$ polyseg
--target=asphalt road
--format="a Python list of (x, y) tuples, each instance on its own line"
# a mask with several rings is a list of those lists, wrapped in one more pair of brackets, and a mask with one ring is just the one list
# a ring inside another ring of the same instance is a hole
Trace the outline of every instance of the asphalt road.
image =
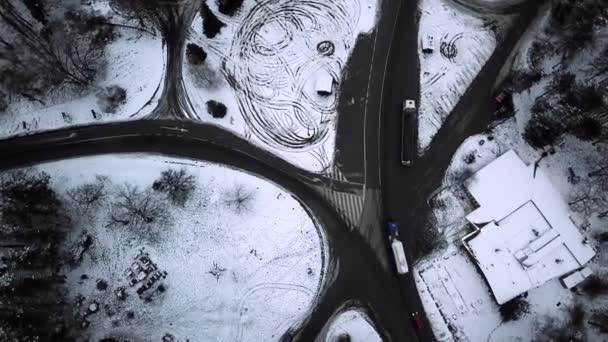
[[(403, 1), (399, 10), (389, 57), (386, 76), (384, 81), (381, 114), (379, 120), (380, 124), (376, 132), (378, 165), (380, 165), (379, 183), (382, 191), (385, 219), (397, 220), (402, 225), (401, 234), (411, 263), (411, 251), (415, 248), (414, 244), (408, 242), (414, 233), (403, 218), (412, 202), (417, 198), (401, 192), (404, 185), (414, 183), (414, 179), (409, 178), (403, 171), (400, 160), (401, 134), (401, 103), (406, 98), (415, 99), (418, 103), (419, 93), (419, 67), (417, 47), (419, 17), (418, 12), (418, 1)], [(410, 312), (419, 312), (423, 318), (424, 310), (411, 272), (405, 275), (392, 275), (401, 288), (404, 307)], [(418, 341), (434, 341), (430, 326), (424, 317), (425, 323), (421, 330), (417, 332)], [(407, 324), (411, 324), (410, 318), (402, 318)]]
[(298, 174), (290, 165), (271, 155), (259, 150), (239, 138), (217, 128), (193, 123), (152, 120), (137, 121), (76, 127), (9, 139), (0, 141), (0, 169), (27, 166), (46, 161), (108, 153), (146, 152), (208, 161), (232, 166), (271, 180), (294, 194), (320, 223), (328, 242), (329, 256), (325, 285), (309, 318), (299, 331), (289, 332), (297, 341), (313, 341), (335, 311), (347, 301), (355, 300), (372, 309), (383, 338), (391, 338), (395, 341), (413, 341), (413, 331), (409, 325), (404, 324), (401, 318), (407, 315), (403, 306), (396, 300), (400, 295), (398, 286), (390, 279), (377, 259), (375, 253), (364, 239), (349, 230), (327, 203), (301, 179), (308, 175)]
[[(408, 1), (403, 3), (390, 56), (387, 76), (385, 80), (381, 127), (377, 145), (381, 159), (381, 185), (386, 217), (397, 221), (401, 226), (401, 238), (406, 248), (409, 259), (419, 255), (419, 240), (424, 233), (424, 226), (429, 211), (427, 200), (434, 190), (440, 187), (444, 174), (455, 151), (467, 137), (484, 131), (493, 120), (492, 113), (497, 109), (491, 98), (491, 91), (500, 71), (519, 39), (536, 15), (536, 10), (540, 3), (529, 2), (519, 8), (521, 12), (510, 31), (456, 106), (436, 136), (426, 154), (409, 167), (402, 166), (400, 162), (401, 136), (401, 104), (404, 99), (414, 99), (419, 103), (419, 84), (418, 79), (419, 69), (417, 51), (417, 19), (415, 13), (416, 1)], [(406, 295), (406, 305), (409, 310), (424, 312), (412, 276), (408, 275), (400, 278), (402, 290)], [(427, 322), (426, 329), (420, 333), (422, 342), (435, 340)]]

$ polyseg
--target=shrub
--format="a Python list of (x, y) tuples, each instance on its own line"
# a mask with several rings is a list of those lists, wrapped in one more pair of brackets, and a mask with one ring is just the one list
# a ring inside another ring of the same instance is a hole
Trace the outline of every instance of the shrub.
[(567, 322), (558, 321), (555, 317), (547, 317), (544, 321), (538, 328), (536, 332), (536, 336), (531, 340), (535, 342), (581, 342), (585, 341), (584, 335), (582, 333)]
[(416, 226), (423, 230), (418, 232), (414, 236), (414, 245), (418, 247), (414, 250), (413, 257), (415, 261), (419, 260), (424, 257), (430, 255), (437, 250), (444, 248), (446, 246), (447, 242), (445, 237), (439, 229), (429, 222), (428, 221), (421, 225)]
[(206, 102), (207, 108), (207, 112), (213, 116), (213, 118), (224, 118), (227, 112), (227, 108), (226, 107), (223, 103), (212, 100), (210, 100)]
[(107, 194), (106, 185), (107, 177), (96, 175), (95, 182), (85, 183), (80, 185), (67, 191), (67, 195), (80, 210), (85, 213), (90, 209), (95, 209), (103, 202)]
[(571, 129), (572, 134), (578, 138), (582, 140), (592, 140), (599, 137), (602, 133), (602, 124), (597, 119), (586, 117), (576, 121)]
[(236, 184), (230, 189), (224, 192), (223, 197), (223, 202), (228, 208), (232, 210), (237, 214), (241, 214), (251, 210), (256, 196), (256, 194), (252, 189), (247, 189), (244, 185), (240, 184)]
[(218, 8), (220, 13), (227, 15), (232, 16), (241, 8), (243, 1), (244, 0), (218, 0)]
[(41, 0), (23, 0), (24, 3), (33, 18), (40, 22), (40, 23), (45, 24), (48, 22), (47, 18), (47, 11), (46, 11), (44, 2)]
[(591, 297), (595, 297), (601, 295), (608, 294), (608, 281), (605, 280), (594, 274), (592, 274), (577, 287), (585, 294)]
[(540, 81), (542, 78), (542, 73), (539, 71), (522, 71), (518, 70), (516, 71), (512, 71), (510, 77), (506, 81), (506, 85), (512, 89), (514, 93), (519, 93), (529, 88)]
[(562, 104), (577, 108), (583, 112), (587, 112), (594, 111), (601, 108), (604, 104), (603, 95), (604, 94), (601, 88), (594, 86), (581, 85), (575, 83), (569, 87), (567, 91), (561, 100)]
[(542, 63), (547, 57), (552, 55), (555, 53), (555, 49), (550, 40), (535, 40), (528, 51), (528, 59), (534, 70), (541, 70)]
[(98, 279), (96, 283), (96, 286), (97, 290), (101, 291), (105, 291), (108, 287), (108, 283), (104, 280), (102, 279)]
[(218, 19), (216, 15), (209, 8), (206, 3), (203, 3), (201, 7), (200, 13), (202, 18), (203, 24), (203, 34), (208, 38), (214, 38), (220, 31), (226, 25)]
[(597, 241), (601, 243), (605, 243), (608, 242), (608, 232), (601, 232), (603, 233), (598, 233), (596, 236)]
[(203, 48), (198, 45), (190, 43), (186, 45), (186, 55), (188, 63), (195, 65), (199, 65), (204, 63), (207, 57), (207, 53), (203, 50)]
[(104, 112), (109, 113), (115, 113), (118, 109), (122, 105), (126, 104), (127, 92), (123, 87), (115, 85), (104, 88), (97, 93), (97, 102), (99, 106)]
[(598, 328), (602, 333), (608, 334), (608, 310), (604, 309), (603, 311), (597, 312), (591, 315), (589, 322), (589, 324), (594, 326)]
[(537, 97), (532, 107), (531, 108), (531, 113), (534, 114), (540, 115), (548, 112), (551, 111), (552, 107), (550, 103), (546, 99), (546, 98)]
[(156, 191), (165, 193), (174, 205), (183, 206), (187, 202), (196, 186), (196, 180), (195, 176), (187, 173), (185, 169), (176, 170), (172, 169), (167, 169), (161, 173), (161, 177), (154, 181), (152, 188)]
[(586, 313), (585, 312), (582, 305), (579, 303), (577, 303), (571, 307), (569, 311), (569, 317), (571, 326), (572, 326), (579, 329), (583, 326)]
[(476, 158), (476, 151), (473, 151), (465, 155), (464, 159), (463, 159), (466, 164), (471, 164), (475, 162)]
[(542, 148), (546, 146), (553, 145), (556, 141), (564, 132), (564, 126), (551, 117), (545, 114), (533, 114), (525, 129), (523, 137), (533, 148)]
[(154, 239), (155, 232), (147, 228), (154, 224), (163, 225), (169, 222), (170, 215), (165, 204), (149, 189), (142, 191), (136, 186), (127, 183), (119, 188), (113, 201), (108, 221), (106, 226), (111, 228), (124, 227), (129, 228), (133, 231), (147, 234), (142, 237)]
[(529, 304), (524, 297), (519, 296), (507, 302), (500, 306), (499, 311), (503, 320), (505, 322), (518, 320), (526, 314), (529, 310)]

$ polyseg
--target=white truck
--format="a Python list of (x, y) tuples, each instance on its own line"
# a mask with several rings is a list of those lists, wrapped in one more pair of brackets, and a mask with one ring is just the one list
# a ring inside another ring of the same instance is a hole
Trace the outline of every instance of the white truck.
[(399, 226), (397, 222), (392, 221), (388, 221), (387, 226), (389, 235), (389, 239), (398, 274), (405, 274), (409, 272), (408, 262), (407, 261), (402, 242), (398, 239), (399, 233)]

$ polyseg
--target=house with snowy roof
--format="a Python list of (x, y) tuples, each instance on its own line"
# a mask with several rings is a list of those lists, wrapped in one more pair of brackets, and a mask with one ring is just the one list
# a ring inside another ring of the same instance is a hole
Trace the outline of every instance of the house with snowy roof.
[[(484, 167), (465, 181), (464, 186), (480, 207), (467, 215), (466, 219), (473, 225), (474, 231), (463, 238), (463, 244), (485, 277), (497, 302), (502, 304), (531, 289), (542, 285), (550, 280), (576, 273), (580, 279), (581, 274), (588, 275), (588, 270), (583, 267), (596, 253), (588, 243), (570, 217), (567, 205), (541, 169), (534, 169), (534, 165), (528, 166), (511, 150)], [(577, 272), (583, 268), (585, 272)]]

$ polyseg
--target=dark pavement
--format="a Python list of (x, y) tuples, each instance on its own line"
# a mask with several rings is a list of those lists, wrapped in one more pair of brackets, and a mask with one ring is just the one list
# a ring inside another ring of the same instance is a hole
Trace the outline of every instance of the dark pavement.
[[(406, 192), (402, 192), (403, 186), (415, 183), (415, 179), (410, 178), (402, 172), (404, 168), (401, 164), (400, 158), (401, 138), (401, 102), (407, 98), (414, 99), (418, 104), (419, 94), (419, 87), (418, 34), (419, 17), (418, 12), (418, 1), (403, 1), (399, 11), (390, 52), (385, 80), (381, 114), (379, 120), (380, 126), (375, 135), (377, 141), (375, 154), (378, 158), (380, 187), (382, 191), (385, 219), (397, 220), (401, 225), (401, 234), (411, 267), (411, 256), (413, 249), (417, 247), (411, 242), (412, 232), (410, 225), (404, 219), (404, 215), (417, 199)], [(401, 289), (404, 307), (410, 312), (418, 312), (422, 314), (424, 310), (411, 272), (405, 275), (398, 275), (394, 271), (393, 276), (398, 283)], [(418, 340), (423, 341), (433, 341), (434, 339), (430, 326), (425, 317), (425, 323), (422, 330), (418, 331)], [(403, 320), (410, 324), (409, 317)]]

